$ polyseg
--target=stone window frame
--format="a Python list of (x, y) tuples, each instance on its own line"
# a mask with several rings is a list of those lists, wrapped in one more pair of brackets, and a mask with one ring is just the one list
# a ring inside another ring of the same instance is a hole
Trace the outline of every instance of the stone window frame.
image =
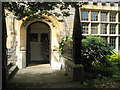
[(116, 34), (116, 24), (110, 24), (110, 34)]
[(81, 11), (81, 20), (84, 21), (88, 21), (89, 19), (89, 11)]
[(98, 24), (91, 24), (91, 34), (98, 34)]
[(116, 47), (116, 37), (112, 36), (110, 38), (110, 46), (113, 47), (114, 50)]
[(89, 23), (82, 23), (82, 34), (88, 34), (89, 27)]
[(107, 24), (101, 24), (100, 30), (100, 34), (107, 34)]
[(100, 12), (96, 11), (92, 11), (91, 14), (91, 21), (98, 21), (98, 13)]
[(101, 12), (101, 21), (104, 22), (105, 21), (106, 22), (108, 18), (107, 19), (107, 14), (109, 13), (105, 12)]
[(112, 12), (110, 12), (110, 22), (116, 22), (116, 14), (118, 13)]

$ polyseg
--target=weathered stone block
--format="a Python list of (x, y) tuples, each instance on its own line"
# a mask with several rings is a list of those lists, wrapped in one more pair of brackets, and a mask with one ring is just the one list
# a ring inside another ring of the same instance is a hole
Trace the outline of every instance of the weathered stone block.
[(83, 65), (79, 64), (74, 64), (73, 61), (71, 61), (66, 58), (64, 58), (64, 60), (65, 68), (64, 68), (67, 73), (69, 74), (70, 78), (74, 81), (78, 81), (82, 82), (84, 79), (84, 69)]
[(73, 76), (73, 81), (81, 81), (81, 83), (84, 79), (84, 67), (82, 65), (78, 67), (73, 67), (73, 72), (72, 70)]

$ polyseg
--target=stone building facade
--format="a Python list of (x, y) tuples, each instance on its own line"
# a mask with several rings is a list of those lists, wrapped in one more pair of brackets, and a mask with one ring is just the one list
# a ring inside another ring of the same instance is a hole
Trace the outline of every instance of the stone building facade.
[[(7, 29), (7, 33), (8, 37), (7, 38), (8, 58), (8, 65), (9, 63), (13, 63), (16, 65), (21, 69), (26, 67), (33, 62), (48, 63), (50, 63), (51, 67), (57, 69), (61, 68), (62, 61), (60, 60), (59, 43), (60, 42), (62, 37), (66, 35), (72, 36), (73, 29), (74, 17), (75, 9), (71, 7), (70, 11), (71, 15), (68, 17), (59, 17), (42, 15), (35, 19), (30, 20), (25, 22), (22, 21), (24, 20), (16, 20), (14, 16), (10, 14), (6, 17)], [(120, 53), (120, 7), (119, 3), (113, 3), (91, 2), (86, 2), (80, 9), (81, 24), (83, 28), (82, 31), (83, 31), (83, 35), (93, 35), (105, 38), (112, 47), (119, 53)]]
[(81, 9), (81, 20), (83, 28), (83, 35), (93, 35), (102, 37), (106, 39), (110, 45), (111, 46), (117, 51), (120, 52), (119, 49), (120, 51), (120, 36), (119, 38), (120, 34), (120, 7), (118, 3), (99, 3), (91, 2), (93, 3), (89, 3), (89, 5), (84, 5)]

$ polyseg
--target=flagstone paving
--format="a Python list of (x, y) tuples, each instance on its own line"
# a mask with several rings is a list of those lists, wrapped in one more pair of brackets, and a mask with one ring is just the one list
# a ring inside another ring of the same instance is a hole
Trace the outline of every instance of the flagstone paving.
[(71, 78), (70, 79), (70, 75), (61, 70), (56, 70), (51, 68), (49, 64), (41, 64), (37, 65), (33, 65), (29, 66), (28, 67), (24, 69), (20, 69), (16, 74), (9, 82), (7, 86), (7, 88), (14, 90), (14, 89), (11, 88), (83, 88), (85, 87), (81, 85), (80, 82), (73, 82)]

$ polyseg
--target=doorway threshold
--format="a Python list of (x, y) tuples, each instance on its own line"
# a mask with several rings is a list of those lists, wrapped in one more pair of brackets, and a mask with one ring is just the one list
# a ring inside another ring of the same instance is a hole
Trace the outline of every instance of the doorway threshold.
[(48, 63), (37, 61), (33, 61), (29, 63), (28, 68), (30, 66), (43, 65), (48, 65), (46, 64), (50, 65), (50, 63)]

